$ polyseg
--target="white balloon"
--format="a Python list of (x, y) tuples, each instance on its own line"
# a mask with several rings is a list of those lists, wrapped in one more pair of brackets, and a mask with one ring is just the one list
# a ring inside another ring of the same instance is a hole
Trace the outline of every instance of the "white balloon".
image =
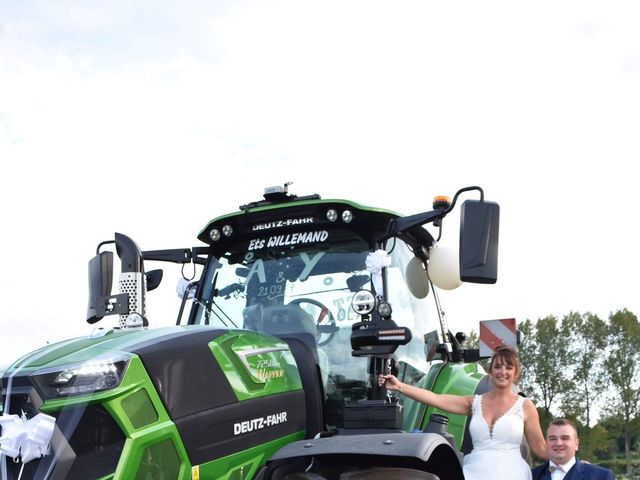
[(427, 296), (429, 289), (429, 285), (427, 273), (421, 260), (414, 256), (408, 263), (406, 267), (405, 274), (406, 283), (413, 296), (419, 299), (425, 298)]
[(429, 259), (427, 271), (432, 282), (438, 287), (445, 290), (451, 290), (459, 287), (462, 283), (460, 276), (459, 259), (458, 252), (450, 248), (439, 246), (435, 246), (429, 250)]

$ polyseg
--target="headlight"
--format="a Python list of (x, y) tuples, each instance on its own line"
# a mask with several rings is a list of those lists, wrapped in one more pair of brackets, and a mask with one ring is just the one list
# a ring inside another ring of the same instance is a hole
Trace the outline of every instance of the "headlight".
[(98, 359), (80, 364), (37, 372), (32, 375), (32, 379), (44, 398), (55, 398), (88, 394), (111, 389), (119, 385), (124, 375), (129, 358), (120, 357), (104, 360)]
[(391, 316), (392, 310), (391, 305), (387, 302), (380, 302), (377, 308), (378, 314), (384, 319), (389, 319)]
[(371, 291), (367, 290), (360, 290), (356, 292), (352, 299), (352, 307), (355, 312), (360, 315), (369, 315), (375, 309), (376, 305), (376, 297)]

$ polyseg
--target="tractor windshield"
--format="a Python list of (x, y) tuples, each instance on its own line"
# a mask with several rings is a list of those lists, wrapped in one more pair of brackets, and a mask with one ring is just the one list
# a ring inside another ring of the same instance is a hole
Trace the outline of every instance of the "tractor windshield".
[[(366, 397), (370, 382), (367, 357), (352, 357), (350, 339), (353, 324), (361, 320), (351, 307), (351, 301), (356, 291), (363, 289), (375, 290), (372, 274), (367, 268), (367, 256), (371, 253), (363, 242), (341, 243), (340, 248), (323, 248), (319, 245), (294, 250), (289, 248), (249, 251), (241, 255), (230, 254), (210, 260), (203, 275), (191, 323), (244, 328), (277, 335), (304, 335), (315, 340), (327, 402), (338, 405)], [(393, 308), (392, 319), (400, 326), (409, 327), (414, 335), (410, 344), (399, 347), (395, 354), (396, 361), (410, 364), (419, 375), (427, 371), (424, 346), (424, 333), (435, 327), (427, 324), (426, 299), (418, 299), (411, 294), (405, 278), (406, 265), (415, 256), (401, 239), (392, 239), (386, 244), (390, 265), (384, 269), (384, 298)]]

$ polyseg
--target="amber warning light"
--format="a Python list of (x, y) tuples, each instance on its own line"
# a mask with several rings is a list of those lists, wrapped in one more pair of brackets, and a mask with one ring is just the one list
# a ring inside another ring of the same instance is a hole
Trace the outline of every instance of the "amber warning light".
[(440, 195), (442, 196), (438, 196), (434, 197), (432, 207), (433, 205), (433, 209), (448, 209), (451, 204), (451, 202), (450, 197)]

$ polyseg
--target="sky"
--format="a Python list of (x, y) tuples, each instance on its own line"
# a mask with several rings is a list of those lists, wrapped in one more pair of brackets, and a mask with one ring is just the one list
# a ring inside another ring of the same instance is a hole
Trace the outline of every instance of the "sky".
[[(292, 182), (291, 194), (343, 198), (408, 214), (430, 210), (433, 195), (452, 195), (461, 187), (478, 184), (501, 208), (499, 273), (497, 285), (466, 285), (440, 294), (451, 330), (477, 331), (478, 320), (515, 317), (517, 321), (589, 311), (604, 318), (621, 307), (640, 314), (636, 273), (640, 268), (635, 165), (640, 157), (640, 6), (635, 2), (555, 2), (306, 1), (16, 1), (0, 1), (0, 323), (0, 366), (43, 344), (91, 332), (85, 320), (87, 301), (87, 264), (100, 241), (112, 239), (115, 231), (131, 236), (143, 250), (198, 246), (196, 236), (209, 220), (261, 197), (264, 187)], [(149, 321), (172, 321), (178, 308), (173, 290), (181, 272), (166, 268), (163, 284), (148, 300)], [(457, 241), (456, 222), (446, 223), (442, 243)]]

